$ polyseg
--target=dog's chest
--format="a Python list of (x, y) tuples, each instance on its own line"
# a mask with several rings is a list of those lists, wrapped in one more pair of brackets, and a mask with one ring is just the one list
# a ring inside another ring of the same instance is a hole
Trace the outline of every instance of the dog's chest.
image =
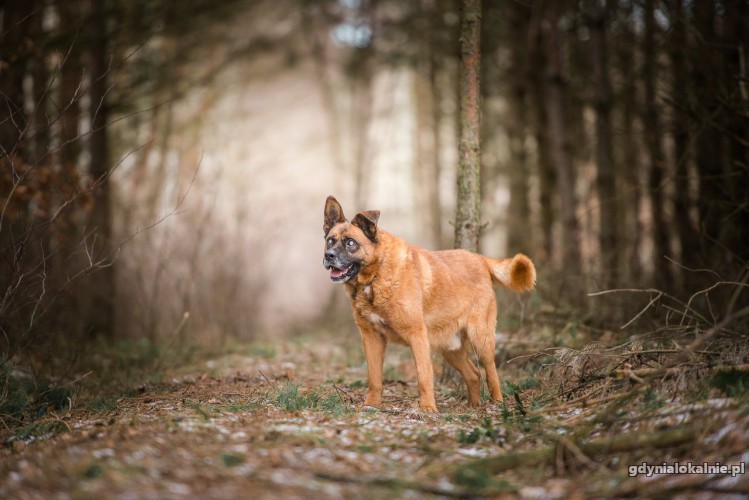
[(397, 343), (407, 345), (406, 340), (393, 328), (391, 316), (397, 312), (389, 302), (386, 294), (370, 284), (360, 289), (352, 299), (355, 311), (359, 318), (369, 324), (372, 330), (384, 336), (390, 341)]

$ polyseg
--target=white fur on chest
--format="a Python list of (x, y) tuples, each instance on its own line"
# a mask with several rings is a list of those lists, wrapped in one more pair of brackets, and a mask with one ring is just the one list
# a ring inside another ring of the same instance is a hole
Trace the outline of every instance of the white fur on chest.
[(376, 313), (373, 312), (369, 314), (369, 319), (372, 324), (379, 325), (385, 325), (385, 319)]

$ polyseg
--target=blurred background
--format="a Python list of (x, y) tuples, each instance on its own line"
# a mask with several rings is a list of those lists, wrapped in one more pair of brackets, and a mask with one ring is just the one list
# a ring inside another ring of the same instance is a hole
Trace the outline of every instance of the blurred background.
[[(350, 219), (359, 210), (380, 209), (380, 226), (428, 249), (451, 248), (454, 235), (458, 118), (459, 2), (442, 0), (182, 0), (5, 0), (0, 6), (0, 346), (11, 355), (54, 340), (196, 338), (211, 342), (298, 333), (348, 314), (343, 290), (331, 284), (322, 266), (322, 211), (326, 195), (336, 195)], [(588, 293), (621, 288), (660, 291), (685, 301), (696, 291), (719, 282), (746, 283), (749, 254), (749, 9), (745, 1), (668, 0), (484, 1), (482, 20), (482, 252), (500, 258), (522, 250), (537, 263), (540, 283), (533, 301), (537, 311), (562, 311), (605, 326), (629, 317), (651, 299), (613, 294), (589, 298)]]

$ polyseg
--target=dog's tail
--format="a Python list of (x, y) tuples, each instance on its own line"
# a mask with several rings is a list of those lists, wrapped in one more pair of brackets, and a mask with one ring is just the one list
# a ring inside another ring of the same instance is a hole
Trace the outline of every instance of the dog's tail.
[(526, 292), (534, 289), (536, 281), (536, 272), (535, 267), (531, 260), (524, 254), (518, 253), (514, 257), (498, 260), (486, 257), (484, 257), (490, 270), (493, 280), (497, 283), (502, 285), (515, 292)]

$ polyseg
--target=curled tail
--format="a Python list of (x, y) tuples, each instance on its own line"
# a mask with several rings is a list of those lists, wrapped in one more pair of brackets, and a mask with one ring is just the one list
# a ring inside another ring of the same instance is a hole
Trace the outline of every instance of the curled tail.
[(536, 272), (535, 267), (531, 260), (524, 254), (518, 253), (514, 257), (498, 260), (486, 257), (484, 258), (490, 270), (493, 280), (498, 283), (515, 292), (526, 292), (534, 289), (536, 281)]

